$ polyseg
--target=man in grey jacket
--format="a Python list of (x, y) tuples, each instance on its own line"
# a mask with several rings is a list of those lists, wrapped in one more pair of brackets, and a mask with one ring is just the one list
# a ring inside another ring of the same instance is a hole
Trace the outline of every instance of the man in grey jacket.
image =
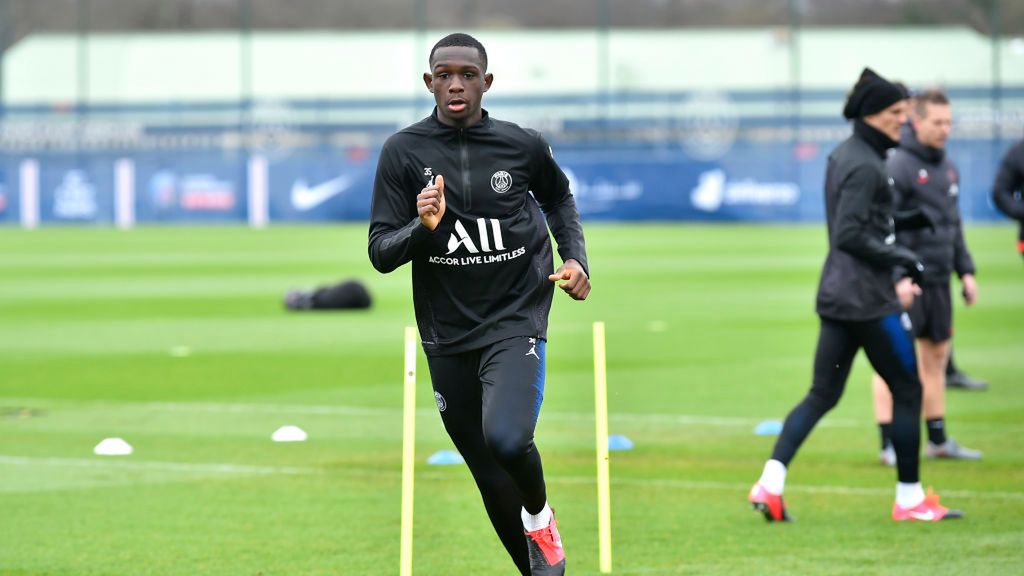
[[(923, 385), (923, 410), (928, 432), (927, 455), (933, 458), (976, 460), (981, 458), (981, 452), (963, 447), (945, 433), (945, 377), (953, 330), (950, 276), (955, 272), (961, 280), (963, 300), (969, 307), (976, 302), (978, 289), (975, 279), (975, 265), (964, 240), (958, 204), (959, 194), (959, 172), (945, 151), (952, 124), (952, 112), (948, 97), (941, 90), (931, 89), (915, 95), (910, 125), (903, 126), (900, 145), (887, 160), (887, 171), (893, 182), (896, 211), (923, 210), (933, 224), (930, 228), (898, 232), (896, 243), (910, 249), (920, 256), (925, 268), (917, 298), (908, 296), (913, 291), (909, 277), (905, 278), (900, 270), (896, 269), (896, 291), (914, 304), (909, 308), (916, 341), (920, 378)], [(876, 373), (874, 384), (876, 414), (883, 438), (882, 461), (895, 464), (894, 452), (889, 448), (893, 400), (885, 383)]]

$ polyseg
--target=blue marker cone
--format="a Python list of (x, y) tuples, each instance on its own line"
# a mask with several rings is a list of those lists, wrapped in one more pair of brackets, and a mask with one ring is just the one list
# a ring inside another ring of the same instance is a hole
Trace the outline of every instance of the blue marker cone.
[(450, 450), (442, 450), (435, 453), (428, 458), (427, 463), (431, 465), (450, 465), (463, 464), (464, 460), (460, 454), (456, 451)]
[(754, 435), (770, 436), (779, 435), (783, 428), (783, 423), (775, 420), (765, 420), (757, 425), (754, 430)]
[(623, 435), (608, 435), (608, 450), (621, 451), (630, 450), (634, 448), (634, 443), (627, 437)]

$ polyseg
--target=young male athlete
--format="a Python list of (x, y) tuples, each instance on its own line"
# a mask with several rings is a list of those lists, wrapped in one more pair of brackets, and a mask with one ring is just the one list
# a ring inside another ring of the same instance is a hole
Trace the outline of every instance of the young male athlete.
[[(945, 417), (946, 368), (949, 360), (952, 333), (952, 309), (950, 277), (954, 271), (961, 279), (963, 299), (968, 306), (975, 304), (978, 291), (975, 279), (975, 265), (964, 239), (959, 208), (959, 171), (946, 154), (946, 145), (952, 126), (952, 109), (948, 97), (941, 90), (929, 89), (918, 94), (913, 98), (911, 122), (901, 130), (900, 143), (887, 160), (887, 170), (894, 183), (895, 209), (901, 211), (920, 209), (925, 211), (934, 224), (932, 228), (897, 233), (896, 242), (919, 254), (925, 267), (920, 295), (913, 299), (909, 312), (916, 340), (919, 375), (923, 385), (923, 409), (928, 436), (925, 452), (931, 458), (975, 460), (982, 458), (981, 452), (964, 447), (946, 434)], [(873, 380), (874, 403), (883, 445), (880, 457), (885, 464), (896, 465), (889, 435), (892, 400), (884, 381), (876, 374)], [(897, 293), (911, 292), (910, 278), (901, 278), (897, 284)]]
[[(448, 433), (465, 460), (477, 484), (493, 527), (522, 575), (564, 575), (565, 556), (553, 513), (548, 504), (540, 454), (534, 443), (534, 432), (544, 393), (547, 325), (555, 281), (574, 300), (586, 299), (590, 286), (583, 232), (568, 180), (552, 157), (550, 147), (538, 133), (492, 118), (481, 107), (482, 96), (492, 85), (485, 48), (471, 36), (455, 33), (440, 40), (429, 53), (430, 71), (422, 78), (437, 102), (433, 114), (391, 136), (382, 149), (374, 186), (368, 252), (375, 267), (386, 274), (411, 260), (414, 308), (441, 418)], [(547, 227), (551, 227), (563, 264), (555, 273)]]
[(890, 386), (893, 397), (892, 437), (897, 457), (898, 482), (892, 516), (894, 520), (936, 521), (963, 515), (940, 505), (936, 496), (924, 493), (919, 478), (921, 391), (909, 322), (902, 312), (892, 279), (894, 267), (901, 266), (919, 282), (923, 268), (914, 252), (895, 244), (896, 226), (925, 226), (930, 223), (921, 211), (897, 216), (893, 208), (893, 192), (885, 167), (886, 151), (894, 146), (906, 117), (906, 104), (900, 88), (866, 68), (847, 98), (842, 115), (853, 122), (853, 133), (829, 155), (824, 186), (829, 247), (816, 296), (820, 330), (814, 362), (812, 387), (804, 399), (789, 413), (769, 459), (747, 500), (770, 521), (785, 521), (790, 519), (782, 497), (788, 465), (817, 422), (839, 401), (856, 353), (863, 347), (872, 366)]

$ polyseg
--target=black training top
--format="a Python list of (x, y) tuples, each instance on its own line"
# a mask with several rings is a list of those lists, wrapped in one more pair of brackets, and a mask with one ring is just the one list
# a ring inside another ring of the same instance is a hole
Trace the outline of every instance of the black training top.
[[(376, 270), (387, 273), (411, 260), (415, 313), (425, 353), (432, 355), (452, 354), (477, 349), (506, 338), (521, 336), (545, 338), (554, 285), (547, 277), (554, 269), (548, 225), (556, 240), (561, 260), (576, 259), (589, 274), (582, 228), (568, 180), (553, 158), (548, 144), (537, 132), (490, 118), (485, 110), (481, 122), (460, 130), (441, 123), (435, 113), (391, 136), (382, 148), (374, 185), (369, 233), (369, 256)], [(444, 176), (446, 210), (436, 230), (430, 231), (419, 222), (415, 196), (438, 175)]]
[(909, 123), (902, 128), (900, 143), (890, 156), (887, 163), (888, 174), (894, 179), (895, 208), (898, 213), (918, 209), (925, 211), (933, 227), (906, 231), (897, 229), (897, 243), (909, 248), (919, 256), (924, 266), (923, 282), (930, 284), (948, 284), (951, 273), (955, 271), (960, 276), (976, 273), (975, 265), (964, 240), (959, 206), (959, 172), (953, 162), (946, 156), (945, 150), (922, 145)]
[(873, 320), (900, 311), (892, 276), (895, 265), (914, 267), (918, 259), (912, 251), (896, 244), (892, 186), (885, 167), (886, 150), (896, 145), (894, 141), (858, 119), (854, 124), (854, 133), (832, 151), (828, 159), (825, 182), (825, 198), (829, 248), (822, 272), (817, 295), (817, 311), (820, 316), (834, 320), (857, 321)]
[(992, 195), (996, 206), (1008, 216), (1019, 221), (1024, 225), (1024, 199), (1022, 195), (1024, 191), (1024, 140), (1020, 140), (1009, 149), (1003, 158), (993, 186)]

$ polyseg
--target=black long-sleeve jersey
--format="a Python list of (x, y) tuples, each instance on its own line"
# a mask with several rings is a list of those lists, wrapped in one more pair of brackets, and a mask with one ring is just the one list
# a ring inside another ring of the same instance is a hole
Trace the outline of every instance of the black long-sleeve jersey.
[[(485, 110), (481, 122), (460, 130), (439, 122), (436, 109), (432, 115), (392, 135), (382, 148), (374, 185), (369, 233), (369, 257), (376, 269), (387, 274), (411, 260), (414, 306), (423, 348), (430, 355), (457, 354), (515, 336), (545, 338), (555, 283), (547, 280), (554, 267), (548, 225), (552, 231), (562, 260), (576, 259), (589, 274), (584, 238), (578, 212), (566, 177), (553, 159), (549, 145), (537, 132), (491, 118)], [(421, 225), (416, 208), (416, 195), (438, 175), (444, 176), (445, 214), (433, 232)]]
[(897, 144), (880, 132), (859, 120), (854, 123), (854, 133), (831, 153), (828, 159), (825, 182), (825, 198), (829, 248), (820, 279), (817, 297), (817, 312), (821, 317), (845, 321), (863, 321), (875, 319), (898, 312), (901, 308), (896, 295), (892, 275), (895, 266), (916, 266), (917, 254), (895, 242), (895, 226), (892, 182), (886, 172), (885, 151)]
[(1022, 235), (1024, 235), (1024, 186), (1024, 140), (1020, 140), (1007, 151), (1001, 162), (993, 187), (992, 194), (994, 202), (998, 208), (1008, 216), (1017, 220), (1022, 223)]
[(893, 181), (895, 209), (899, 212), (922, 210), (932, 222), (932, 229), (902, 230), (897, 226), (897, 243), (910, 249), (918, 255), (924, 265), (923, 282), (931, 284), (948, 284), (952, 271), (959, 276), (976, 273), (975, 264), (964, 239), (959, 208), (959, 170), (943, 151), (920, 144), (911, 126), (905, 125), (902, 131), (899, 147), (894, 150), (887, 162), (887, 170)]

